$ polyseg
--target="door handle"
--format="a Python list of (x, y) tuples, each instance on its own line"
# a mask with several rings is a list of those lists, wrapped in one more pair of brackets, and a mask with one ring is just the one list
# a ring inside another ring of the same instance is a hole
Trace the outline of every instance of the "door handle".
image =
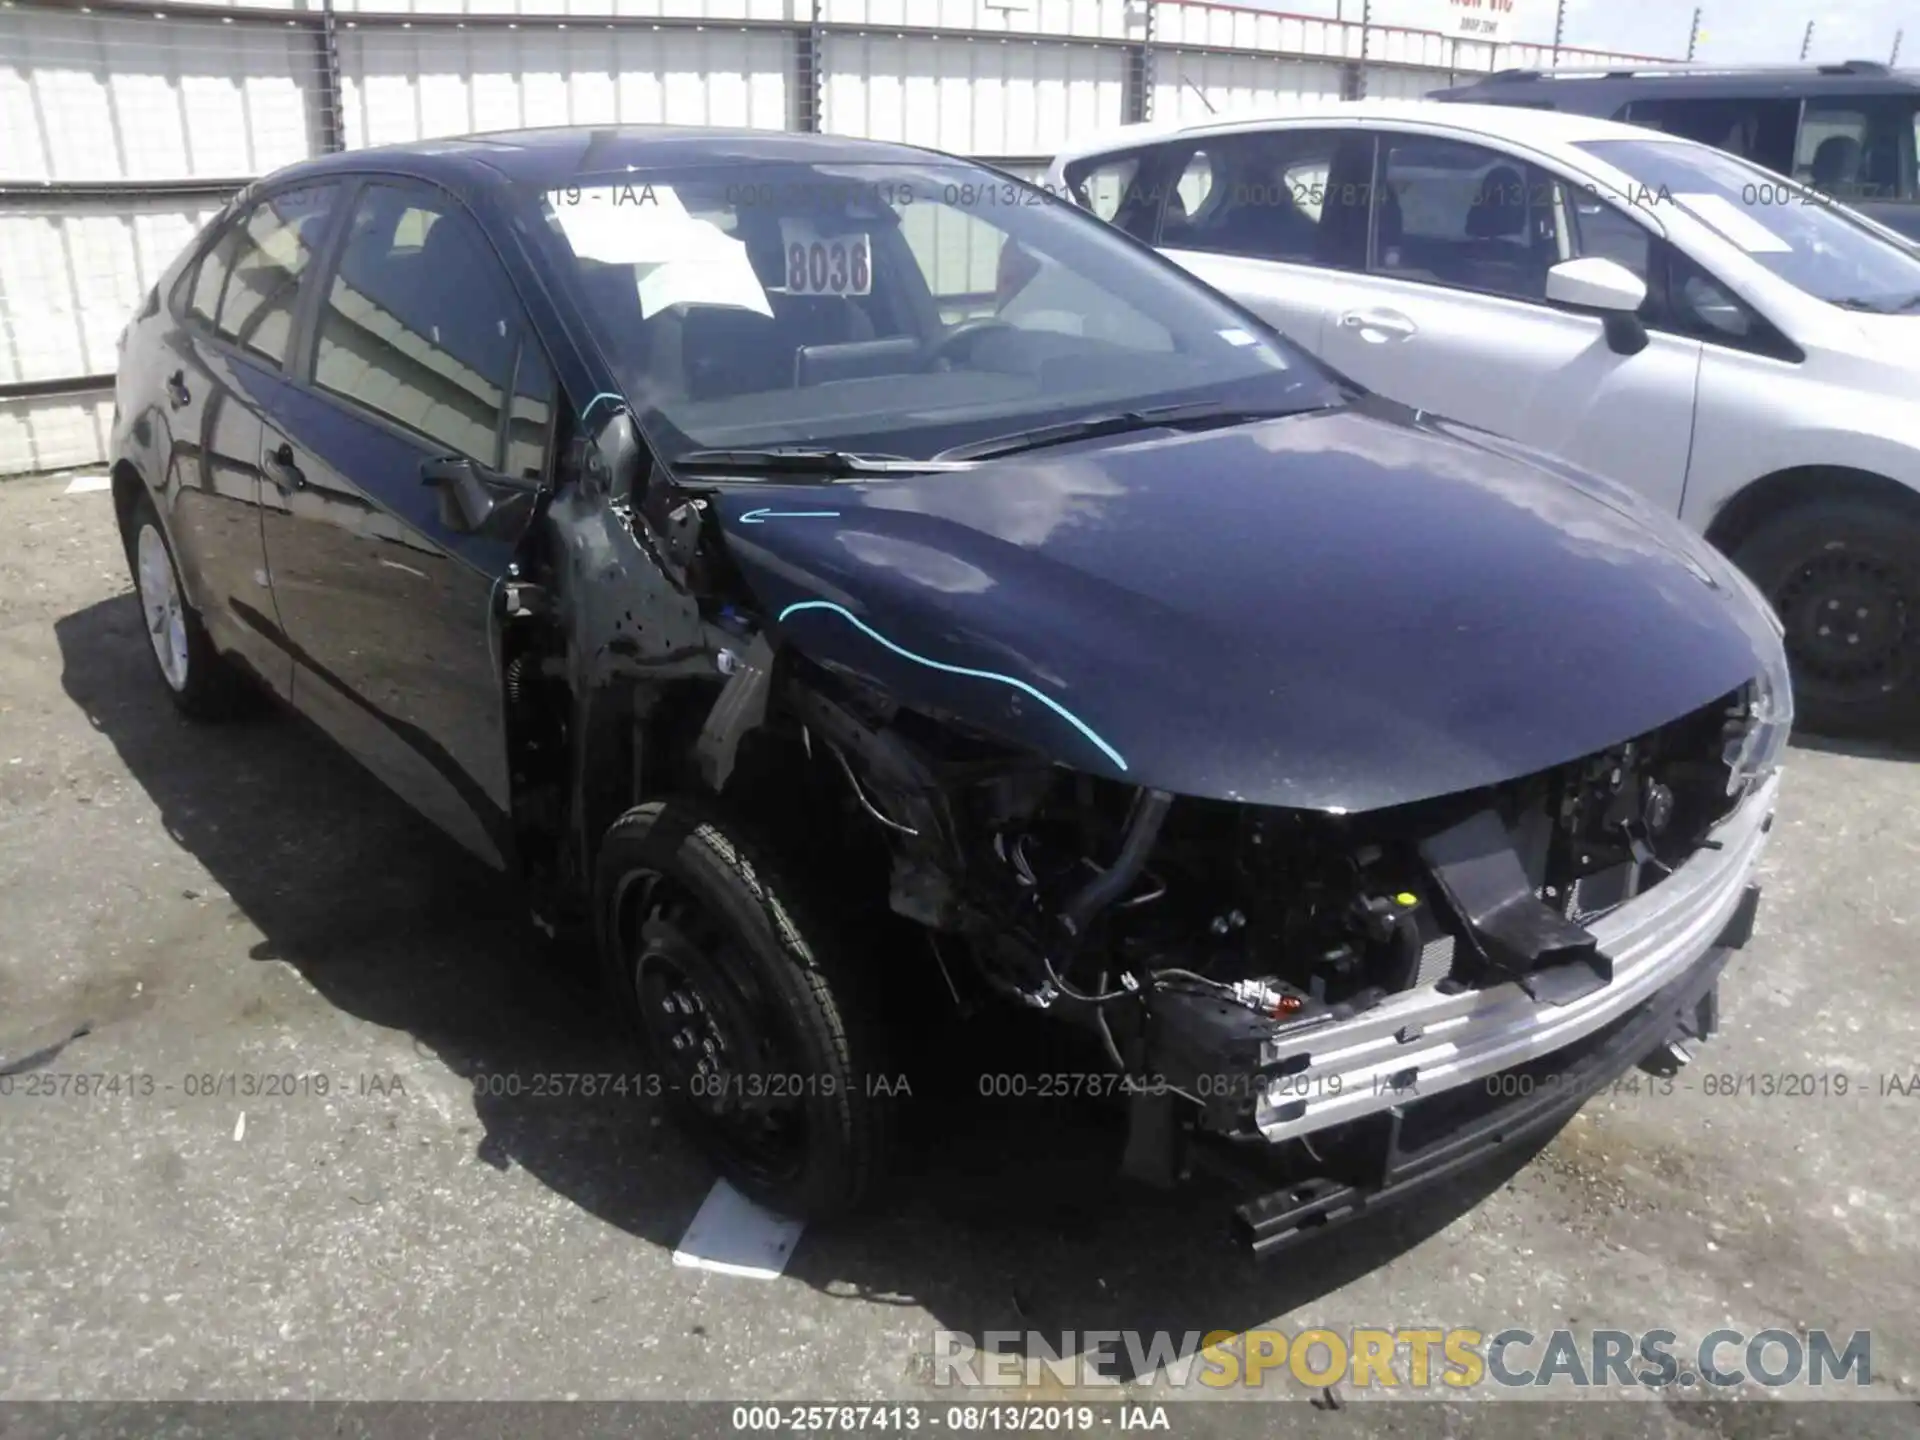
[(283, 442), (265, 454), (262, 468), (269, 480), (285, 493), (290, 493), (307, 488), (304, 474), (298, 465), (291, 447), (288, 443)]
[(186, 383), (184, 370), (177, 370), (165, 380), (165, 388), (171, 408), (180, 409), (191, 402), (191, 393)]
[(1340, 327), (1361, 332), (1361, 338), (1375, 344), (1388, 340), (1405, 340), (1418, 333), (1418, 327), (1411, 319), (1397, 311), (1382, 309), (1349, 310), (1340, 316), (1338, 322)]

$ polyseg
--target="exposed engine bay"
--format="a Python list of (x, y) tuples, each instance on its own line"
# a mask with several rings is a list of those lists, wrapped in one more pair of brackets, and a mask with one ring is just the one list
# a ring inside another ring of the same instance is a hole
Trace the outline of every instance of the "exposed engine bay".
[[(1513, 981), (1542, 1003), (1561, 1004), (1600, 989), (1611, 977), (1610, 960), (1584, 926), (1652, 888), (1695, 852), (1743, 793), (1737, 760), (1757, 714), (1745, 690), (1596, 756), (1490, 790), (1353, 816), (1243, 806), (1127, 786), (1010, 754), (987, 738), (917, 715), (803, 661), (792, 662), (765, 724), (797, 724), (803, 751), (827, 759), (844, 781), (849, 816), (874, 828), (891, 852), (890, 906), (928, 929), (942, 968), (964, 955), (974, 981), (1003, 998), (1096, 1030), (1115, 1073), (1202, 1104), (1208, 1128), (1250, 1136), (1263, 1052), (1288, 1035), (1360, 1015), (1389, 998), (1424, 986), (1455, 994)], [(722, 725), (733, 710), (723, 698), (713, 712)]]

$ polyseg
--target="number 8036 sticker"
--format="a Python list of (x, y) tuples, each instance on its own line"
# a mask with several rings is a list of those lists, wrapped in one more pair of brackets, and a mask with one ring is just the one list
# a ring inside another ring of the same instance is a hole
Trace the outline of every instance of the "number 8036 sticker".
[(782, 228), (786, 262), (785, 291), (797, 296), (865, 296), (872, 290), (870, 237), (862, 233), (822, 236), (809, 225), (783, 219)]

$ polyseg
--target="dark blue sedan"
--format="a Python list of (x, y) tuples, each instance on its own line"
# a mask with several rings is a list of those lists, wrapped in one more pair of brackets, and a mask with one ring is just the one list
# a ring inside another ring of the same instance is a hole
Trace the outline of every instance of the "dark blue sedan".
[(123, 336), (113, 447), (116, 509), (166, 692), (197, 719), (269, 694), (305, 713), (451, 835), (523, 882), (541, 928), (591, 942), (646, 1060), (641, 1072), (737, 1185), (797, 1215), (839, 1214), (868, 1196), (908, 1106), (901, 1074), (958, 1014), (979, 1034), (1008, 1005), (1066, 1022), (1067, 1070), (982, 1076), (983, 1094), (1125, 1101), (1127, 1173), (1167, 1183), (1202, 1149), (1248, 1174), (1242, 1231), (1265, 1252), (1552, 1124), (1617, 1072), (1711, 1026), (1719, 971), (1746, 937), (1791, 707), (1777, 623), (1750, 586), (1711, 550), (1615, 487), (1484, 434), (1362, 392), (1244, 310), (1079, 209), (1004, 173), (907, 146), (762, 132), (554, 129), (348, 153), (282, 170), (243, 191), (169, 270)]

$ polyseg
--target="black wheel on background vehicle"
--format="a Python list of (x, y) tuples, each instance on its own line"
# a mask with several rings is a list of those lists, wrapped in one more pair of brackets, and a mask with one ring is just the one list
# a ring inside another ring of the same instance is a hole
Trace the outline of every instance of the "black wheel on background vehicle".
[(187, 602), (173, 554), (150, 499), (143, 493), (136, 499), (125, 519), (123, 536), (144, 626), (159, 676), (179, 710), (197, 720), (216, 720), (233, 714), (242, 690), (242, 679), (215, 649), (196, 611)]
[(855, 1209), (880, 1171), (888, 1102), (877, 1060), (877, 1036), (850, 971), (851, 951), (814, 919), (762, 842), (708, 803), (674, 799), (628, 810), (606, 833), (596, 867), (595, 902), (601, 963), (616, 1000), (632, 1023), (676, 1117), (692, 1139), (738, 1189), (773, 1208), (800, 1218), (823, 1219)]
[(1835, 499), (1802, 504), (1768, 519), (1735, 548), (1732, 557), (1767, 596), (1781, 618), (1794, 679), (1797, 727), (1819, 734), (1890, 736), (1920, 719), (1920, 518), (1867, 500)]

